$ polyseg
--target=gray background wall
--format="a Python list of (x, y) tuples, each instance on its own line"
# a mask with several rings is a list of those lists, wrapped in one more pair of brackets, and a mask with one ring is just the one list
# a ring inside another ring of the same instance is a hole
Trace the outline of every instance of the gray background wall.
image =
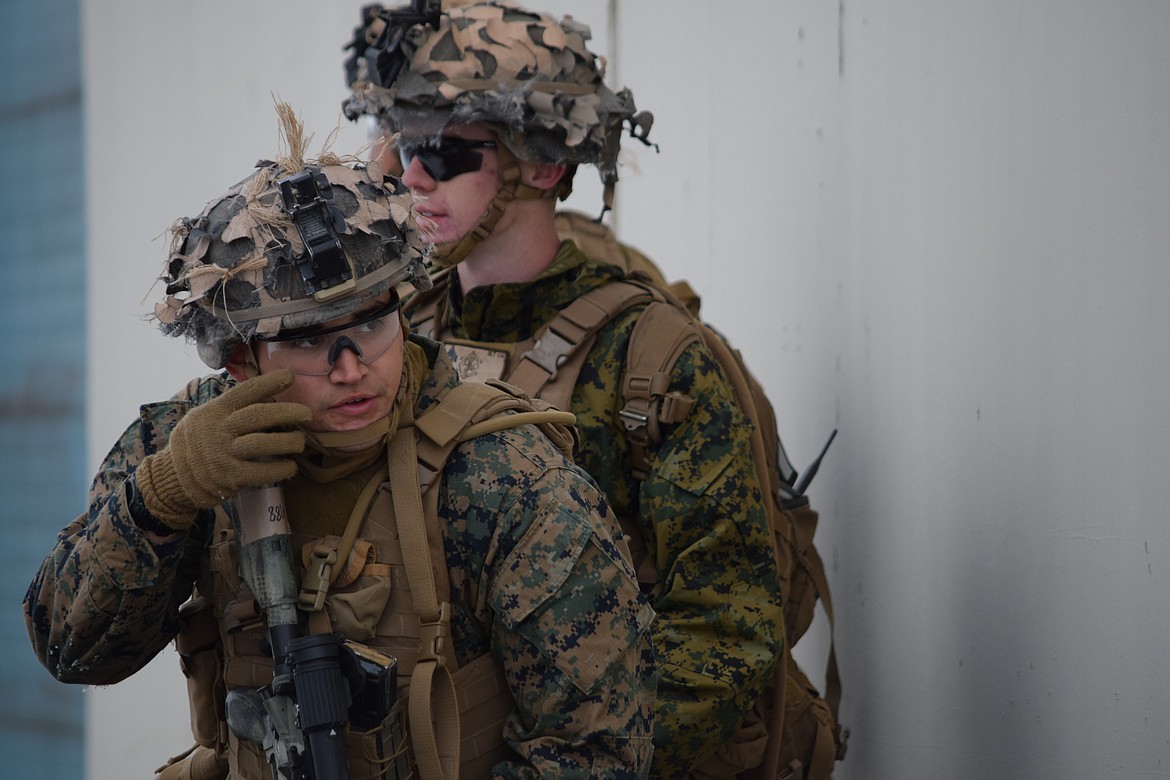
[[(835, 592), (846, 723), (854, 731), (842, 778), (1078, 778), (1170, 776), (1170, 692), (1163, 666), (1169, 649), (1168, 412), (1170, 145), (1170, 4), (1162, 0), (927, 0), (565, 2), (543, 4), (591, 23), (615, 82), (633, 87), (639, 106), (655, 111), (658, 152), (630, 147), (614, 219), (622, 235), (703, 293), (705, 312), (743, 351), (770, 391), (791, 456), (805, 464), (835, 426), (841, 431), (811, 492), (822, 513), (820, 541)], [(162, 291), (149, 289), (166, 253), (164, 229), (246, 174), (257, 157), (274, 153), (277, 137), (271, 92), (296, 105), (320, 142), (338, 121), (341, 51), (361, 2), (83, 0), (89, 294), (88, 463), (92, 469), (142, 401), (168, 396), (202, 365), (141, 320)], [(181, 682), (169, 651), (132, 682), (86, 693), (90, 780), (143, 775), (189, 743)], [(362, 143), (359, 128), (345, 126), (336, 147), (345, 152)], [(813, 662), (824, 644), (823, 622), (800, 654)], [(573, 203), (594, 212), (598, 190), (582, 187)]]

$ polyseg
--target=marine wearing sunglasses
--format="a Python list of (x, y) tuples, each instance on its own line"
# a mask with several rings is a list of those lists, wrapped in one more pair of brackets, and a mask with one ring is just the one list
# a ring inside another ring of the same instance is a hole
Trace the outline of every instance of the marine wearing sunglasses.
[(426, 174), (437, 182), (446, 182), (462, 174), (480, 170), (483, 163), (482, 149), (495, 149), (497, 145), (495, 141), (467, 139), (441, 136), (437, 138), (420, 142), (400, 143), (398, 147), (400, 160), (404, 170), (409, 167), (412, 160), (417, 158)]

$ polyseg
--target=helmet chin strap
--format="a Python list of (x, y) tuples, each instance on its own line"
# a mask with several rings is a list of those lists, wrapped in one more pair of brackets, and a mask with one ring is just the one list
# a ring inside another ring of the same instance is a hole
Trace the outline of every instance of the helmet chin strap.
[(496, 148), (499, 165), (500, 185), (495, 196), (475, 226), (461, 240), (435, 245), (429, 257), (437, 268), (450, 268), (467, 258), (477, 245), (491, 234), (509, 203), (515, 200), (534, 200), (542, 198), (554, 198), (567, 196), (562, 184), (546, 190), (524, 184), (521, 180), (520, 161), (504, 143), (500, 142)]

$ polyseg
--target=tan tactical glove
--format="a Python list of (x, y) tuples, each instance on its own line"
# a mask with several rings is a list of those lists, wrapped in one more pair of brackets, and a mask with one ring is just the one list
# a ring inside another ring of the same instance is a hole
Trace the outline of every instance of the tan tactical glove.
[(306, 434), (289, 428), (309, 421), (311, 414), (308, 408), (298, 403), (266, 401), (293, 385), (294, 375), (291, 371), (277, 371), (247, 380), (216, 399), (189, 412), (177, 425), (164, 449), (143, 459), (136, 472), (136, 480), (145, 508), (167, 527), (180, 531), (193, 524), (198, 510), (213, 508), (243, 488), (284, 481), (296, 473), (296, 465), (287, 456), (303, 452)]

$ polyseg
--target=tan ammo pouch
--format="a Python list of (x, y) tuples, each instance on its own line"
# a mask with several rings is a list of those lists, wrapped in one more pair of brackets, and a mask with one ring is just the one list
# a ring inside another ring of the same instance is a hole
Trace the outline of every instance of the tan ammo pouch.
[[(395, 705), (378, 726), (364, 731), (348, 730), (345, 739), (349, 775), (354, 778), (385, 780), (406, 780), (417, 776), (406, 730), (404, 705), (401, 701)], [(270, 777), (272, 772), (262, 747), (250, 741), (239, 740), (230, 733), (233, 777), (264, 778)], [(349, 648), (360, 655), (385, 665), (392, 661), (375, 649), (366, 647), (354, 642), (346, 642)]]
[(181, 669), (187, 681), (192, 729), (197, 744), (214, 748), (225, 745), (225, 736), (222, 732), (224, 687), (220, 654), (220, 634), (212, 606), (208, 599), (200, 597), (187, 602), (179, 611), (184, 624), (176, 638), (176, 646), (179, 656)]
[[(366, 732), (349, 732), (346, 736), (347, 762), (351, 777), (373, 780), (405, 780), (418, 777), (410, 752), (407, 748), (404, 714), (400, 706), (391, 713), (380, 727)], [(273, 774), (261, 747), (256, 743), (238, 740), (233, 733), (231, 737), (235, 759), (232, 776), (246, 778), (268, 778)], [(183, 775), (165, 776), (169, 779), (187, 778)], [(225, 773), (216, 778), (227, 778)]]
[[(461, 741), (459, 777), (463, 780), (479, 780), (490, 775), (492, 767), (512, 755), (512, 751), (500, 738), (504, 723), (513, 708), (513, 701), (500, 668), (489, 653), (461, 668), (453, 675), (461, 728)], [(405, 703), (401, 702), (379, 727), (365, 732), (350, 731), (345, 738), (351, 777), (384, 780), (405, 780), (419, 777), (406, 731)], [(210, 748), (197, 745), (186, 753), (171, 759), (158, 775), (156, 780), (223, 780), (228, 777), (228, 760)], [(229, 736), (235, 745), (237, 774), (247, 777), (268, 777), (271, 771), (260, 747), (252, 743), (237, 741), (234, 735)]]
[[(452, 678), (457, 696), (458, 718), (461, 732), (459, 780), (478, 780), (490, 776), (492, 767), (514, 754), (501, 739), (504, 723), (515, 706), (502, 671), (489, 653), (456, 670)], [(350, 731), (346, 738), (350, 775), (355, 778), (376, 778), (380, 780), (404, 780), (421, 777), (410, 744), (407, 725), (407, 701), (401, 701), (379, 728), (364, 732)]]
[(302, 582), (302, 594), (312, 577), (320, 578), (315, 562), (322, 560), (336, 561), (339, 555), (344, 555), (347, 562), (325, 580), (324, 587), (329, 593), (329, 599), (321, 599), (332, 630), (355, 642), (367, 642), (375, 635), (378, 622), (386, 607), (391, 587), (390, 566), (376, 562), (376, 550), (371, 542), (361, 538), (354, 539), (348, 552), (343, 537), (331, 535), (304, 543), (301, 553), (306, 572)]
[(405, 714), (400, 703), (392, 711), (379, 727), (363, 732), (350, 731), (346, 736), (346, 746), (350, 776), (356, 778), (376, 778), (380, 780), (404, 780), (416, 777), (414, 764), (405, 727)]

